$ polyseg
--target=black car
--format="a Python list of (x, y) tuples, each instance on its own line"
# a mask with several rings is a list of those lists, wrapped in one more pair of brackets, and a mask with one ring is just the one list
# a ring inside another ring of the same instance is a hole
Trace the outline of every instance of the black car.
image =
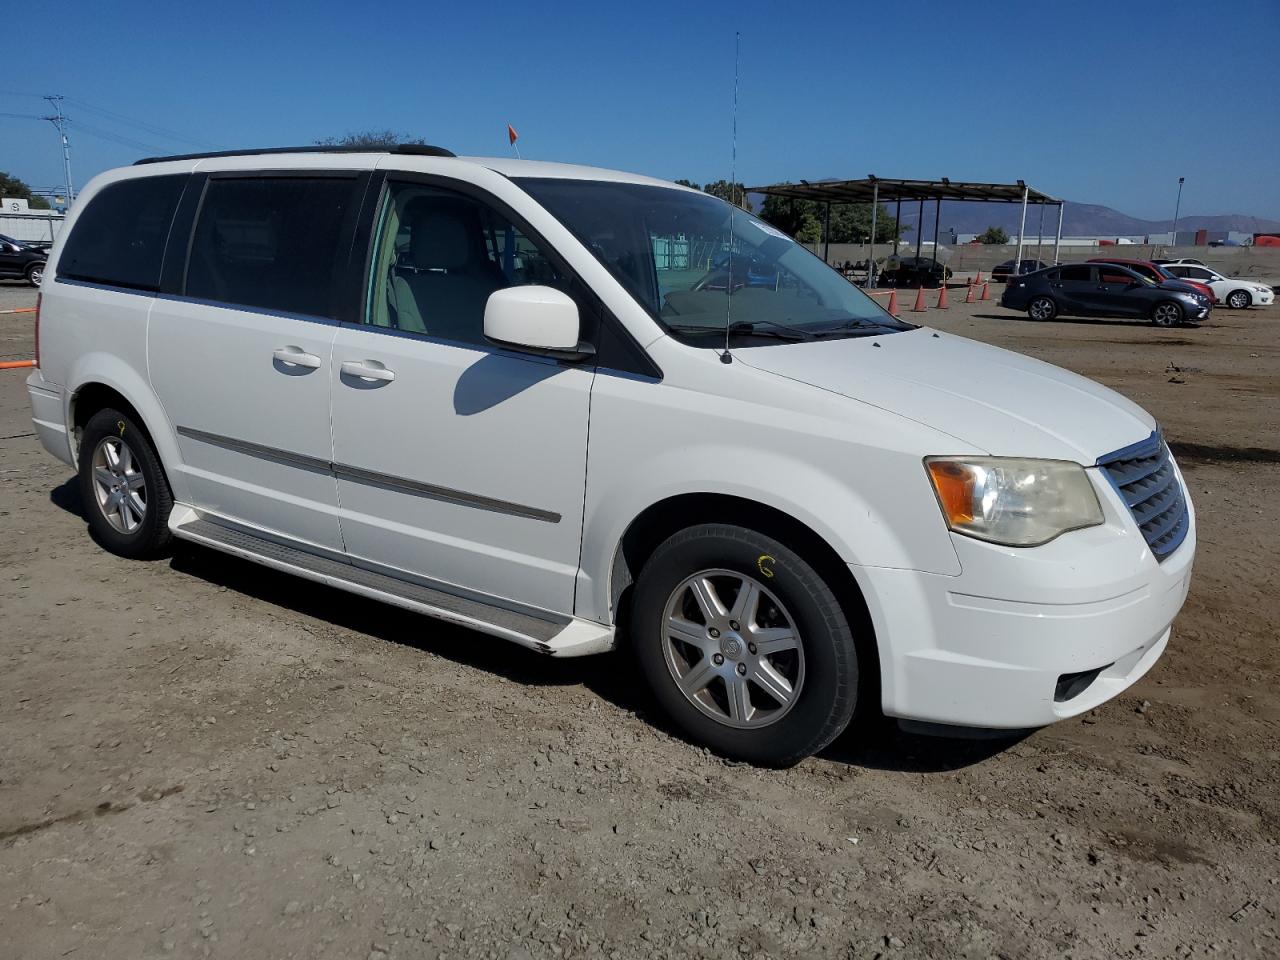
[(1124, 267), (1107, 264), (1073, 264), (1049, 268), (1011, 279), (1001, 298), (1001, 305), (1014, 310), (1025, 310), (1034, 320), (1049, 320), (1057, 316), (1094, 316), (1148, 319), (1157, 326), (1172, 326), (1184, 322), (1204, 319), (1210, 311), (1210, 300), (1202, 294), (1170, 285), (1157, 284)]
[(899, 260), (896, 267), (886, 268), (879, 275), (878, 281), (881, 285), (903, 287), (937, 287), (953, 276), (952, 270), (943, 264), (924, 257), (904, 257)]
[(1029, 274), (1039, 270), (1046, 269), (1048, 265), (1037, 259), (1024, 259), (1020, 261), (1021, 267), (1015, 272), (1013, 259), (995, 265), (991, 272), (991, 280), (996, 281), (1007, 281), (1010, 276), (1016, 272), (1018, 275)]
[(35, 249), (21, 242), (0, 234), (0, 278), (22, 278), (32, 285), (38, 286), (41, 281), (48, 251)]

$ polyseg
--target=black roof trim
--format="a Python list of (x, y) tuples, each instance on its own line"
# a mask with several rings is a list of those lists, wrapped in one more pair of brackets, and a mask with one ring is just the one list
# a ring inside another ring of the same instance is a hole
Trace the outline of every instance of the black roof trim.
[(206, 152), (145, 158), (135, 161), (134, 165), (142, 165), (161, 162), (259, 155), (305, 153), (387, 153), (405, 155), (444, 157), (456, 157), (453, 152), (441, 147), (422, 144), (398, 144), (388, 147), (373, 148), (368, 147), (312, 145), (295, 147), (279, 147)]

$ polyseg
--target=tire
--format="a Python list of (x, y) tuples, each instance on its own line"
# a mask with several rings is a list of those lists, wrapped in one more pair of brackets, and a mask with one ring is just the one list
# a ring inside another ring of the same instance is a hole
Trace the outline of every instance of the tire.
[(1181, 305), (1173, 301), (1164, 301), (1155, 305), (1151, 314), (1151, 321), (1154, 325), (1162, 327), (1172, 327), (1181, 324), (1185, 318), (1185, 314)]
[(1055, 301), (1049, 297), (1041, 296), (1031, 300), (1027, 308), (1028, 315), (1031, 319), (1041, 321), (1049, 321), (1056, 317), (1058, 309)]
[[(779, 541), (737, 525), (705, 524), (681, 530), (661, 544), (645, 564), (636, 584), (630, 624), (633, 653), (659, 704), (689, 738), (724, 756), (766, 766), (787, 767), (824, 748), (847, 727), (856, 709), (859, 676), (858, 657), (850, 625), (832, 590), (805, 560)], [(745, 590), (759, 599), (742, 612), (733, 609)], [(717, 616), (705, 616), (710, 603)]]
[(173, 541), (167, 523), (173, 504), (172, 493), (151, 440), (131, 416), (111, 408), (105, 408), (92, 415), (82, 433), (79, 458), (80, 490), (91, 532), (104, 547), (114, 554), (131, 559), (145, 559), (165, 555)]
[(1226, 302), (1229, 307), (1233, 309), (1248, 309), (1252, 304), (1252, 298), (1249, 292), (1245, 290), (1234, 290), (1226, 297)]
[(38, 287), (41, 283), (45, 266), (44, 262), (29, 264), (24, 273), (24, 278), (28, 284)]

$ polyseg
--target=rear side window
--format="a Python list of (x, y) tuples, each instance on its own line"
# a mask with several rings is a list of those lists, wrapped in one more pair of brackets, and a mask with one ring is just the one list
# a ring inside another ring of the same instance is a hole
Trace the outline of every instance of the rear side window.
[(158, 291), (163, 256), (170, 226), (187, 177), (183, 174), (127, 180), (111, 184), (95, 195), (77, 219), (59, 260), (57, 271), (59, 277), (145, 291)]
[(1061, 281), (1066, 282), (1086, 282), (1090, 281), (1093, 267), (1077, 265), (1074, 266), (1067, 266), (1062, 268), (1059, 275)]
[(335, 282), (346, 262), (339, 263), (339, 246), (357, 182), (352, 178), (286, 177), (255, 177), (251, 178), (214, 178), (208, 182), (196, 223), (188, 261), (185, 288), (186, 296), (254, 308), (337, 319), (339, 286)]

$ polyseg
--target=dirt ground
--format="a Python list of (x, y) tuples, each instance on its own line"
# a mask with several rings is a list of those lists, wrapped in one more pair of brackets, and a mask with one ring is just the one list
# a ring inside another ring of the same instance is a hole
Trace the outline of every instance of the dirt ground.
[[(1217, 312), (1203, 327), (1167, 330), (1114, 322), (1032, 323), (986, 302), (923, 315), (928, 324), (1059, 363), (1120, 389), (1160, 417), (1189, 480), (1200, 519), (1200, 553), (1191, 594), (1165, 657), (1137, 687), (1093, 713), (1012, 742), (939, 740), (874, 729), (850, 732), (823, 755), (782, 773), (726, 763), (671, 735), (621, 657), (560, 661), (191, 547), (169, 561), (137, 564), (110, 557), (88, 537), (71, 475), (32, 438), (22, 372), (0, 370), (0, 956), (7, 958), (258, 958), (843, 957), (1272, 957), (1280, 955), (1280, 777), (1276, 576), (1280, 561), (1280, 309)], [(31, 318), (0, 315), (0, 356), (31, 356)], [(0, 283), (0, 309), (33, 303), (29, 288)]]

